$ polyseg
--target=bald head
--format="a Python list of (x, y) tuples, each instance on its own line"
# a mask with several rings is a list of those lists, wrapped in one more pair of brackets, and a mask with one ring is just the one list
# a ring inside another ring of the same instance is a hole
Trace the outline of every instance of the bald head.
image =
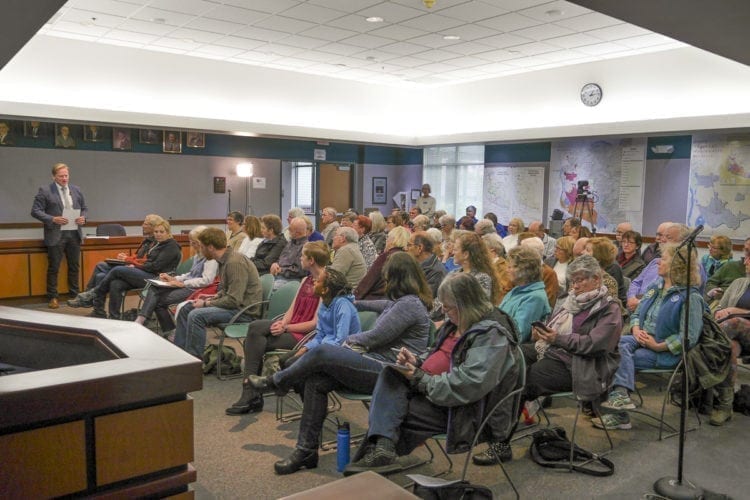
[(577, 239), (573, 247), (573, 252), (574, 258), (582, 255), (584, 251), (589, 240), (589, 238), (583, 237), (578, 239)]
[(307, 224), (304, 218), (300, 217), (296, 217), (291, 220), (289, 227), (289, 232), (292, 239), (298, 239), (307, 236)]
[(657, 229), (655, 239), (658, 244), (662, 244), (666, 243), (666, 234), (667, 230), (672, 223), (668, 221), (660, 223)]
[(624, 233), (628, 231), (633, 231), (632, 224), (628, 222), (624, 222), (617, 225), (616, 230), (615, 236), (617, 241), (620, 242)]

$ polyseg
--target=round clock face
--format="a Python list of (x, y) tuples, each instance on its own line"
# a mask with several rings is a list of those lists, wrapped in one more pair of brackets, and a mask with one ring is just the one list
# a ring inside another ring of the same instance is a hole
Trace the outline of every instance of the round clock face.
[(600, 86), (594, 83), (590, 83), (583, 86), (580, 93), (580, 96), (582, 103), (588, 106), (596, 106), (601, 100), (603, 95), (602, 90)]

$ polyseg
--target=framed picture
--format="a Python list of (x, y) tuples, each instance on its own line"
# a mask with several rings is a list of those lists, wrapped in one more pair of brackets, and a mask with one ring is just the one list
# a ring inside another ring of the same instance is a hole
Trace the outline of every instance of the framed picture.
[(73, 130), (71, 126), (67, 124), (61, 124), (57, 123), (55, 126), (55, 147), (71, 149), (76, 147), (76, 141), (73, 134)]
[(118, 150), (128, 151), (132, 150), (131, 129), (129, 128), (114, 127), (112, 131), (112, 145), (113, 149)]
[(178, 131), (170, 130), (165, 130), (163, 133), (163, 152), (168, 153), (182, 153), (182, 132)]
[(37, 138), (46, 137), (48, 134), (48, 124), (40, 121), (33, 120), (31, 121), (24, 121), (24, 136), (36, 139)]
[(387, 196), (387, 177), (373, 177), (372, 182), (372, 204), (381, 205), (386, 204)]
[(92, 124), (88, 124), (83, 126), (83, 140), (86, 142), (100, 142), (104, 141), (104, 132), (101, 126)]
[(421, 195), (421, 190), (417, 189), (412, 189), (411, 192), (411, 200), (413, 203), (417, 201)]
[(10, 121), (6, 121), (0, 120), (0, 146), (14, 146), (14, 141), (12, 131), (12, 124)]
[(139, 142), (143, 144), (162, 144), (162, 134), (160, 130), (152, 129), (140, 129), (139, 134)]
[(201, 132), (196, 132), (190, 131), (192, 132), (187, 132), (186, 146), (192, 148), (205, 148), (205, 133)]

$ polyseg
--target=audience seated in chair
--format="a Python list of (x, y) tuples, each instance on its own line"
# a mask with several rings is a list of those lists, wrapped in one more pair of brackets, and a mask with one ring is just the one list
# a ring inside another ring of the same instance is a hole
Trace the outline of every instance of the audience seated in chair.
[(369, 235), (371, 228), (371, 221), (367, 216), (359, 215), (353, 222), (352, 227), (356, 232), (358, 236), (358, 245), (368, 269), (372, 266), (378, 255), (378, 253)]
[(367, 266), (358, 244), (358, 237), (356, 231), (350, 227), (338, 227), (333, 238), (332, 247), (334, 251), (333, 260), (331, 266), (334, 269), (344, 274), (349, 285), (353, 290), (367, 273)]
[[(397, 361), (403, 368), (386, 367), (378, 376), (371, 403), (367, 436), (343, 474), (348, 475), (366, 471), (385, 473), (400, 470), (396, 456), (409, 454), (416, 447), (432, 436), (443, 433), (447, 434), (446, 448), (449, 453), (468, 452), (484, 412), (492, 408), (492, 401), (498, 401), (514, 387), (518, 375), (516, 362), (513, 351), (514, 339), (496, 320), (498, 313), (475, 278), (467, 273), (457, 273), (447, 276), (439, 288), (438, 295), (448, 318), (439, 331), (436, 344), (429, 353), (418, 356), (404, 348), (398, 354)], [(499, 420), (495, 424), (502, 429)]]
[[(684, 309), (688, 294), (690, 302), (690, 316), (688, 320), (688, 338), (690, 348), (698, 341), (702, 327), (702, 313), (708, 310), (699, 290), (700, 282), (699, 264), (696, 253), (692, 256), (691, 269), (686, 264), (688, 255), (687, 248), (680, 249), (674, 244), (666, 244), (662, 249), (658, 267), (658, 278), (646, 291), (630, 321), (631, 334), (622, 336), (619, 342), (620, 364), (615, 375), (614, 386), (607, 401), (601, 406), (615, 411), (592, 421), (596, 427), (611, 429), (631, 429), (629, 414), (621, 410), (636, 409), (629, 393), (635, 390), (635, 370), (642, 369), (675, 367), (681, 359)], [(691, 288), (689, 294), (685, 285), (690, 274)]]
[(155, 278), (161, 273), (168, 273), (174, 271), (181, 260), (182, 254), (180, 246), (172, 237), (169, 223), (162, 219), (154, 224), (153, 233), (155, 243), (143, 257), (127, 257), (125, 265), (116, 266), (110, 270), (102, 280), (91, 290), (78, 294), (75, 299), (68, 301), (68, 305), (72, 307), (93, 307), (92, 316), (97, 317), (107, 317), (103, 307), (109, 294), (109, 318), (114, 319), (119, 319), (125, 294), (129, 289), (142, 288), (147, 284), (145, 280)]
[(248, 236), (243, 227), (244, 215), (237, 211), (233, 211), (228, 214), (226, 219), (227, 229), (227, 245), (233, 248), (234, 250), (238, 252), (244, 241)]
[(247, 215), (244, 220), (243, 229), (247, 236), (247, 238), (243, 239), (238, 251), (251, 259), (254, 257), (259, 246), (263, 241), (263, 235), (261, 231), (261, 223), (259, 218), (251, 215)]
[(218, 270), (218, 264), (214, 259), (208, 260), (201, 252), (198, 236), (207, 226), (199, 226), (190, 231), (188, 236), (193, 256), (192, 266), (189, 272), (176, 276), (165, 273), (159, 274), (159, 279), (172, 285), (167, 287), (151, 286), (147, 293), (135, 322), (143, 325), (146, 320), (155, 314), (162, 332), (167, 333), (176, 328), (168, 306), (180, 303), (190, 297), (193, 292), (207, 286), (213, 282)]
[(514, 286), (509, 293), (505, 295), (499, 307), (515, 321), (520, 337), (520, 343), (528, 342), (531, 338), (531, 322), (545, 320), (551, 311), (542, 279), (542, 263), (538, 252), (528, 247), (520, 246), (511, 250), (508, 254), (508, 267)]
[(291, 350), (308, 334), (316, 328), (321, 297), (315, 291), (315, 283), (320, 277), (329, 261), (329, 251), (324, 242), (307, 242), (303, 248), (301, 258), (301, 267), (310, 273), (303, 279), (291, 305), (282, 318), (257, 319), (248, 326), (247, 337), (244, 344), (245, 363), (242, 395), (232, 406), (226, 409), (228, 415), (238, 415), (263, 410), (263, 397), (249, 385), (248, 375), (260, 375), (263, 357), (266, 352), (276, 350)]
[(333, 243), (333, 239), (335, 232), (340, 226), (337, 220), (337, 210), (333, 207), (325, 207), (320, 214), (321, 219), (320, 220), (322, 228), (321, 232), (328, 246), (331, 247)]
[(439, 286), (442, 282), (446, 274), (445, 268), (433, 252), (435, 244), (431, 237), (428, 236), (426, 232), (413, 232), (410, 238), (410, 241), (407, 247), (407, 252), (413, 256), (419, 263), (431, 291), (432, 297), (435, 297)]
[(272, 265), (277, 262), (282, 251), (288, 242), (281, 232), (282, 228), (280, 218), (273, 214), (267, 214), (261, 217), (261, 233), (264, 239), (259, 245), (256, 251), (255, 256), (251, 259), (256, 268), (259, 275), (268, 274)]
[(519, 245), (530, 248), (536, 251), (540, 256), (542, 272), (542, 280), (550, 307), (554, 309), (559, 291), (559, 284), (557, 275), (552, 267), (544, 263), (544, 245), (542, 241), (539, 237), (534, 236), (529, 232), (519, 234)]
[(239, 320), (245, 323), (258, 318), (262, 309), (262, 289), (256, 268), (247, 257), (227, 246), (227, 240), (224, 232), (216, 228), (207, 228), (198, 237), (202, 254), (208, 259), (214, 259), (218, 262), (219, 290), (214, 297), (193, 300), (182, 306), (177, 316), (174, 343), (190, 354), (200, 359), (204, 351), (206, 340), (206, 327), (230, 321), (235, 314), (244, 310)]
[(385, 281), (382, 275), (383, 267), (390, 256), (397, 252), (405, 251), (409, 241), (410, 235), (409, 231), (402, 226), (392, 228), (388, 233), (385, 251), (381, 253), (354, 290), (354, 294), (357, 300), (372, 300), (385, 298)]
[(302, 269), (300, 261), (302, 249), (307, 240), (307, 226), (305, 220), (301, 217), (297, 217), (291, 220), (288, 230), (291, 237), (280, 254), (278, 261), (272, 264), (270, 268), (270, 273), (275, 277), (273, 288), (275, 290), (279, 288), (285, 283), (292, 280), (299, 281), (307, 275), (307, 271)]
[(372, 311), (380, 313), (372, 329), (359, 333), (353, 333), (347, 337), (342, 345), (323, 345), (305, 354), (298, 362), (266, 379), (251, 378), (259, 388), (271, 387), (278, 391), (286, 391), (295, 386), (302, 386), (298, 389), (303, 395), (304, 406), (296, 449), (288, 458), (275, 463), (275, 471), (279, 474), (291, 474), (303, 467), (311, 468), (316, 466), (318, 458), (317, 449), (320, 444), (323, 424), (326, 417), (328, 393), (334, 390), (341, 390), (369, 394), (373, 391), (384, 362), (396, 362), (399, 350), (421, 353), (426, 350), (430, 328), (428, 309), (431, 305), (432, 297), (419, 265), (413, 257), (401, 251), (389, 259), (384, 269), (387, 282), (387, 300), (360, 301), (355, 304), (359, 311)]

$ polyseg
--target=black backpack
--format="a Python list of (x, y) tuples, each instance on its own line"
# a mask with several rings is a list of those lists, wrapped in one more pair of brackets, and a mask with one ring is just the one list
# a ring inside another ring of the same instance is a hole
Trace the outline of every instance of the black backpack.
[[(530, 454), (533, 461), (545, 467), (554, 468), (570, 469), (590, 475), (597, 476), (611, 476), (614, 472), (615, 464), (606, 458), (592, 453), (573, 444), (567, 439), (565, 430), (560, 427), (551, 427), (538, 430), (532, 434), (532, 443), (530, 449)], [(571, 446), (574, 446), (572, 468), (569, 463)], [(590, 467), (596, 465), (602, 468)]]

